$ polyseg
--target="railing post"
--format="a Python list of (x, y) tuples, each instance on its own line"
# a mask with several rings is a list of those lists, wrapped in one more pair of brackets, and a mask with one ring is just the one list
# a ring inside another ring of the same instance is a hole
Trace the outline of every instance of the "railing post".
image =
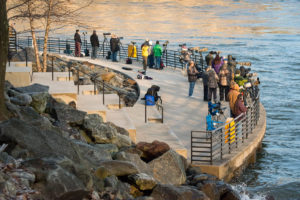
[(147, 110), (146, 101), (148, 100), (145, 100), (145, 123), (147, 123)]
[(102, 80), (102, 87), (103, 101), (103, 106), (105, 104), (105, 100), (104, 91), (104, 80)]
[(60, 55), (60, 38), (58, 38), (58, 43), (59, 53)]
[(103, 40), (102, 47), (103, 57), (105, 57), (105, 53), (104, 55), (105, 49), (104, 51), (105, 45)]
[(176, 51), (174, 51), (174, 70), (176, 67)]
[(162, 106), (162, 123), (164, 123), (164, 110)]
[[(222, 160), (223, 155), (223, 151), (222, 153), (223, 147), (223, 131), (221, 131), (221, 148), (220, 152), (221, 156), (220, 156)], [(222, 128), (222, 130), (223, 130), (223, 129)]]
[(28, 48), (30, 44), (29, 45), (30, 37), (29, 35), (28, 38)]
[(77, 93), (79, 96), (79, 70), (77, 68)]
[(92, 81), (94, 82), (94, 95), (96, 95), (96, 80)]
[(53, 55), (52, 57), (51, 65), (52, 71), (52, 82), (54, 79), (54, 68), (53, 59)]
[(68, 66), (68, 72), (69, 82), (70, 80), (70, 66)]
[(192, 155), (194, 154), (192, 154), (193, 148), (193, 131), (191, 131), (191, 144), (190, 142), (191, 146), (191, 154), (190, 152), (191, 164), (192, 164), (193, 159)]
[(24, 51), (25, 49), (25, 55), (26, 67), (28, 67), (28, 60), (27, 49), (25, 47)]
[(168, 61), (167, 63), (168, 59), (168, 56), (167, 49), (165, 50), (166, 52), (165, 53), (166, 57), (165, 62), (166, 63), (165, 67), (169, 66), (168, 65)]
[(212, 149), (213, 145), (212, 136), (213, 135), (211, 131), (210, 136), (210, 163), (212, 166), (213, 162), (213, 147)]
[(119, 109), (121, 109), (121, 101), (120, 94), (118, 92), (119, 102)]

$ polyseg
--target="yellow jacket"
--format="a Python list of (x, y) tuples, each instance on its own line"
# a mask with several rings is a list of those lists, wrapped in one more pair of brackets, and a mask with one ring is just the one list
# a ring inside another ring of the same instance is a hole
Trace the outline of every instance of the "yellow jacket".
[(147, 45), (143, 45), (142, 52), (142, 56), (148, 57), (147, 56), (149, 55), (149, 46)]

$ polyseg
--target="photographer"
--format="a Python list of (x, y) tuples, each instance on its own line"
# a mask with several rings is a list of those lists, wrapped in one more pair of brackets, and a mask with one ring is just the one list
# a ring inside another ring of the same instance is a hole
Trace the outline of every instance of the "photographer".
[(193, 61), (190, 61), (189, 64), (188, 70), (187, 70), (189, 85), (189, 92), (188, 96), (191, 97), (192, 97), (195, 84), (197, 80), (197, 76), (199, 72), (197, 70)]
[(117, 62), (117, 54), (120, 49), (120, 47), (119, 42), (120, 44), (120, 39), (114, 34), (111, 35), (110, 43), (110, 47), (112, 54), (112, 60), (113, 62)]
[(99, 41), (97, 33), (96, 35), (96, 30), (94, 30), (92, 35), (90, 36), (90, 40), (92, 48), (92, 53), (91, 57), (92, 59), (96, 59), (97, 57), (97, 53), (99, 46)]
[(79, 32), (79, 30), (76, 30), (76, 32), (74, 36), (75, 46), (75, 57), (80, 57), (81, 55), (81, 42), (82, 44), (81, 39)]

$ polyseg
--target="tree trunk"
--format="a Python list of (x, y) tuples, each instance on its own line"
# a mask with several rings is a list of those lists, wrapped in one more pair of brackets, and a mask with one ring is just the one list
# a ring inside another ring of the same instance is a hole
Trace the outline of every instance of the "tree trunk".
[(42, 72), (42, 70), (39, 57), (38, 46), (36, 40), (35, 30), (33, 22), (33, 17), (30, 15), (32, 14), (31, 7), (32, 2), (29, 1), (28, 3), (28, 7), (29, 19), (31, 31), (32, 39), (34, 47), (34, 51), (36, 60), (36, 64), (38, 71), (38, 72)]
[(4, 95), (5, 87), (5, 79), (6, 67), (8, 51), (8, 25), (6, 7), (6, 0), (0, 0), (0, 121), (7, 119), (7, 113), (8, 113), (6, 108)]
[(51, 14), (53, 0), (50, 0), (48, 3), (48, 12), (46, 18), (46, 26), (44, 39), (43, 54), (43, 72), (46, 72), (47, 70), (47, 49), (48, 39), (50, 28), (50, 22), (51, 24), (50, 17), (50, 12)]

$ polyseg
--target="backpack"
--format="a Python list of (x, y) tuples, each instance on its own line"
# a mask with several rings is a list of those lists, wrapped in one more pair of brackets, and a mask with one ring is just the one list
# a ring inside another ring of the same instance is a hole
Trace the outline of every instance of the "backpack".
[(111, 57), (111, 51), (108, 51), (107, 54), (106, 58), (108, 61)]
[(127, 64), (132, 64), (132, 59), (131, 58), (127, 58), (126, 63)]

